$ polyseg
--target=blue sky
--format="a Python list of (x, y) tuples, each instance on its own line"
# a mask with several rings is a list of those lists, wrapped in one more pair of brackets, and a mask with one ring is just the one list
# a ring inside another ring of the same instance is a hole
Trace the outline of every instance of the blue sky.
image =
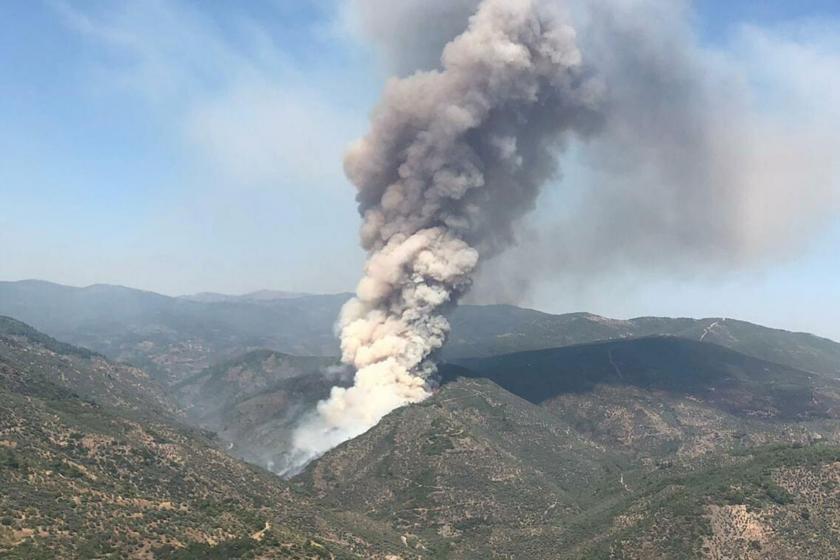
[[(358, 218), (351, 188), (343, 177), (340, 158), (345, 145), (363, 132), (386, 75), (371, 47), (349, 28), (342, 1), (269, 0), (246, 2), (153, 0), (140, 2), (11, 0), (0, 3), (0, 217), (0, 279), (40, 278), (75, 285), (115, 283), (172, 294), (206, 291), (241, 292), (264, 288), (325, 292), (352, 290), (364, 260), (357, 243)], [(598, 282), (596, 290), (561, 290), (551, 282), (542, 283), (523, 303), (551, 311), (587, 310), (619, 317), (653, 314), (739, 317), (781, 327), (806, 330), (840, 339), (840, 224), (833, 223), (790, 256), (742, 270), (695, 277), (634, 278), (619, 282)], [(823, 49), (840, 46), (840, 4), (836, 0), (702, 1), (695, 2), (699, 35), (711, 49), (731, 50), (744, 26), (770, 30), (820, 27)]]

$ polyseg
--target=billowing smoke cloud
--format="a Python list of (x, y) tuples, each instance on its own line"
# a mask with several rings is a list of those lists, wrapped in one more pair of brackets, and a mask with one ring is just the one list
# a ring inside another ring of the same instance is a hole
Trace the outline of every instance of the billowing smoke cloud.
[(462, 33), (444, 48), (441, 69), (421, 72), (389, 82), (368, 135), (351, 147), (345, 161), (346, 174), (357, 187), (360, 212), (364, 218), (360, 237), (369, 257), (355, 298), (344, 307), (339, 321), (343, 361), (358, 370), (352, 388), (334, 388), (330, 398), (318, 405), (318, 415), (297, 433), (296, 444), (302, 461), (319, 454), (338, 442), (362, 433), (396, 407), (426, 399), (434, 385), (434, 353), (442, 347), (450, 328), (444, 313), (467, 291), (480, 258), (491, 256), (513, 243), (512, 223), (532, 208), (541, 186), (557, 174), (557, 156), (569, 133), (588, 134), (597, 126), (601, 86), (587, 74), (573, 28), (538, 11), (530, 0), (485, 0)]
[[(474, 290), (480, 301), (526, 301), (531, 285), (548, 282), (553, 291), (612, 288), (617, 279), (707, 276), (764, 264), (795, 254), (838, 214), (840, 162), (834, 153), (840, 139), (840, 88), (836, 77), (840, 72), (836, 29), (813, 23), (795, 27), (762, 29), (749, 26), (733, 30), (725, 51), (708, 47), (697, 35), (692, 2), (685, 0), (541, 0), (541, 9), (562, 14), (577, 30), (577, 43), (588, 65), (605, 85), (602, 129), (586, 142), (574, 142), (566, 166), (573, 179), (541, 200), (535, 220), (517, 227), (518, 244), (501, 258), (483, 261)], [(461, 27), (480, 0), (409, 0), (397, 7), (387, 0), (354, 0), (359, 26), (397, 72), (418, 63), (428, 68), (453, 29)], [(439, 25), (443, 13), (447, 24)]]
[[(371, 254), (356, 298), (346, 306), (340, 319), (343, 361), (358, 370), (354, 387), (336, 390), (296, 435), (298, 459), (306, 460), (369, 428), (391, 409), (427, 398), (434, 385), (434, 357), (449, 332), (445, 314), (470, 287), (477, 272), (484, 297), (519, 300), (534, 278), (558, 277), (596, 281), (622, 270), (696, 273), (752, 265), (798, 246), (837, 213), (838, 162), (834, 155), (840, 122), (833, 102), (812, 108), (784, 89), (797, 90), (795, 71), (788, 67), (772, 90), (786, 95), (781, 113), (743, 59), (703, 47), (693, 31), (690, 3), (677, 0), (483, 0), (352, 0), (358, 28), (377, 44), (394, 73), (411, 76), (389, 82), (369, 134), (349, 151), (346, 172), (359, 191), (363, 245)], [(560, 180), (557, 156), (568, 146), (574, 181), (565, 181), (559, 203), (541, 199), (538, 226), (526, 229), (518, 221), (534, 207), (544, 184)], [(840, 100), (836, 81), (826, 84), (825, 100)], [(520, 241), (516, 249), (501, 259), (490, 259)], [(764, 45), (765, 53), (782, 59), (780, 52)], [(817, 75), (834, 76), (826, 67)]]

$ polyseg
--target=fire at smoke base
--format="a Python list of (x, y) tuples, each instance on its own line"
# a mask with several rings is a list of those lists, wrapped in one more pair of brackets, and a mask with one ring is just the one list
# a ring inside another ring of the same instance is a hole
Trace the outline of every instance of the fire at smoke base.
[(292, 474), (337, 444), (365, 432), (393, 409), (428, 398), (435, 385), (434, 353), (443, 346), (450, 328), (445, 314), (469, 288), (480, 259), (495, 254), (512, 244), (514, 221), (533, 208), (541, 186), (558, 174), (558, 157), (570, 133), (586, 135), (598, 127), (602, 86), (586, 70), (573, 27), (540, 11), (532, 0), (483, 0), (463, 33), (446, 45), (441, 58), (441, 70), (423, 71), (388, 83), (367, 135), (352, 146), (345, 159), (346, 174), (358, 189), (362, 244), (369, 256), (355, 297), (344, 306), (338, 322), (343, 362), (356, 370), (354, 384), (348, 388), (336, 387), (294, 434), (294, 448), (284, 474)]

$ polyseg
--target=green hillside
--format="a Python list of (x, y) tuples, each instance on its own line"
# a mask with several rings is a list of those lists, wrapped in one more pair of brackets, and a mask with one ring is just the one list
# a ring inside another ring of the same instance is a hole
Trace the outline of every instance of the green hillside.
[(550, 410), (516, 397), (486, 379), (463, 379), (447, 384), (429, 401), (393, 412), (372, 430), (328, 453), (293, 481), (302, 493), (361, 527), (367, 539), (382, 540), (387, 533), (396, 531), (405, 547), (403, 558), (443, 559), (448, 558), (634, 559), (781, 558), (797, 560), (834, 558), (839, 541), (834, 528), (840, 520), (840, 495), (834, 482), (840, 474), (840, 446), (834, 443), (762, 445), (736, 450), (714, 450), (701, 460), (682, 463), (642, 461), (623, 450), (605, 446), (577, 430)]
[[(327, 511), (320, 509), (291, 491), (280, 478), (225, 454), (212, 433), (187, 428), (155, 411), (156, 393), (125, 395), (122, 377), (109, 386), (111, 378), (122, 372), (121, 367), (83, 350), (58, 343), (22, 324), (3, 320), (3, 334), (0, 340), (0, 489), (0, 557), (19, 560), (159, 558), (163, 559), (302, 558), (377, 558), (389, 548), (376, 546), (356, 537)], [(80, 396), (74, 389), (82, 378), (107, 389)]]
[[(152, 414), (162, 413), (172, 416), (179, 415), (178, 407), (159, 383), (142, 370), (133, 366), (111, 362), (103, 356), (87, 350), (59, 342), (25, 324), (10, 318), (0, 316), (0, 362), (10, 371), (15, 371), (16, 387), (22, 391), (36, 383), (63, 387), (84, 398), (137, 413)], [(12, 377), (6, 377), (7, 386), (11, 387)]]

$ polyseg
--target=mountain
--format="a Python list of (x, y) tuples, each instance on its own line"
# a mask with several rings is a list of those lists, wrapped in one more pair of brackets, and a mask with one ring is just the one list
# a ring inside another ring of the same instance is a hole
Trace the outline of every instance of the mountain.
[(263, 302), (287, 299), (292, 299), (305, 296), (311, 296), (311, 294), (273, 290), (261, 290), (241, 295), (233, 295), (210, 292), (203, 292), (195, 294), (180, 296), (180, 299), (191, 301), (207, 303), (232, 302)]
[[(162, 414), (153, 414), (160, 397), (157, 393), (126, 395), (118, 375), (122, 367), (88, 351), (57, 342), (21, 323), (3, 319), (0, 343), (0, 488), (0, 557), (25, 560), (129, 558), (133, 559), (334, 558), (383, 558), (398, 547), (366, 542), (342, 521), (294, 491), (278, 477), (225, 454), (211, 433), (188, 428)], [(137, 406), (144, 397), (149, 397), (147, 414), (138, 414)], [(93, 394), (85, 390), (90, 386), (108, 387)], [(398, 543), (398, 535), (387, 534), (388, 541)], [(87, 393), (84, 399), (74, 389)]]
[(840, 447), (836, 443), (790, 444), (712, 451), (704, 460), (684, 465), (636, 461), (631, 454), (599, 443), (547, 409), (515, 396), (488, 380), (463, 378), (447, 384), (428, 401), (395, 411), (367, 433), (329, 452), (293, 481), (301, 493), (359, 525), (364, 514), (366, 539), (389, 531), (401, 534), (405, 558), (671, 559), (778, 558), (797, 560), (834, 558), (840, 542), (834, 527), (840, 522), (840, 497), (836, 483), (840, 474)]
[(146, 370), (165, 385), (176, 383), (212, 365), (254, 349), (269, 348), (301, 355), (336, 355), (338, 346), (331, 328), (346, 295), (314, 296), (255, 302), (244, 301), (207, 303), (192, 301), (116, 286), (97, 285), (84, 288), (75, 288), (38, 281), (18, 282), (0, 282), (0, 312), (25, 322), (54, 337), (98, 352), (112, 359), (131, 363)]
[[(779, 364), (763, 361), (713, 344), (672, 337), (653, 337), (594, 343), (484, 358), (462, 359), (440, 369), (444, 384), (460, 377), (489, 379), (516, 395), (549, 410), (599, 445), (632, 452), (637, 460), (692, 460), (712, 449), (776, 442), (809, 442), (816, 438), (837, 439), (837, 421), (840, 416), (840, 382)], [(290, 436), (297, 422), (329, 394), (331, 386), (349, 384), (350, 378), (335, 372), (332, 358), (301, 358), (269, 351), (255, 351), (211, 368), (173, 387), (173, 393), (193, 424), (218, 433), (233, 454), (269, 468), (281, 461), (290, 444)]]
[(313, 410), (318, 401), (328, 397), (331, 387), (348, 383), (349, 379), (337, 366), (334, 358), (293, 356), (267, 350), (257, 350), (214, 366), (173, 386), (174, 396), (185, 407), (190, 423), (215, 432), (225, 443), (228, 452), (257, 464), (272, 468), (289, 448), (291, 434), (297, 422), (306, 414)]
[[(0, 282), (0, 312), (25, 322), (54, 337), (96, 351), (112, 359), (129, 362), (149, 372), (165, 386), (173, 385), (210, 367), (253, 350), (266, 349), (295, 355), (338, 356), (338, 345), (333, 329), (340, 307), (351, 295), (347, 294), (277, 298), (255, 296), (222, 301), (194, 301), (114, 286), (69, 287), (38, 281), (17, 282)], [(585, 313), (555, 315), (504, 305), (459, 307), (452, 314), (452, 334), (441, 355), (445, 359), (487, 356), (600, 341), (658, 335), (669, 335), (718, 344), (754, 357), (840, 379), (840, 344), (811, 335), (777, 330), (730, 319), (696, 319), (644, 318), (616, 320)]]
[[(0, 364), (26, 378), (28, 386), (37, 383), (62, 387), (86, 399), (137, 412), (150, 413), (162, 413), (174, 416), (178, 415), (178, 406), (167, 394), (163, 387), (143, 371), (133, 366), (111, 362), (104, 357), (91, 351), (59, 342), (14, 319), (0, 316)], [(7, 377), (5, 381), (11, 385), (13, 378)]]
[(698, 319), (645, 317), (626, 320), (611, 319), (587, 313), (555, 315), (510, 306), (498, 305), (494, 306), (461, 306), (452, 317), (452, 335), (443, 353), (446, 359), (487, 356), (523, 351), (543, 349), (599, 341), (660, 335), (673, 336), (721, 345), (751, 356), (840, 379), (840, 344), (814, 335), (769, 328), (738, 320), (719, 318)]
[(840, 381), (751, 357), (717, 345), (673, 337), (650, 337), (646, 338), (603, 342), (484, 358), (458, 360), (460, 376), (488, 378), (507, 390), (550, 411), (601, 445), (623, 450), (641, 459), (695, 460), (710, 451), (773, 443), (807, 443), (821, 440), (840, 441)]
[[(51, 338), (15, 320), (2, 319), (0, 328), (0, 557), (17, 559), (80, 558), (352, 558), (419, 560), (451, 558), (638, 559), (782, 558), (832, 560), (840, 544), (840, 434), (838, 382), (831, 378), (748, 356), (721, 346), (674, 337), (627, 339), (471, 359), (440, 367), (444, 385), (427, 401), (394, 411), (368, 432), (335, 448), (289, 482), (223, 452), (244, 454), (249, 445), (282, 446), (289, 433), (289, 412), (324, 393), (334, 380), (333, 359), (256, 351), (201, 371), (162, 392), (143, 372)], [(182, 416), (160, 399), (176, 397), (188, 405)], [(181, 419), (217, 428), (223, 435), (182, 425)], [(265, 462), (270, 456), (256, 453), (248, 459)]]
[[(395, 411), (370, 431), (328, 453), (292, 481), (293, 489), (318, 507), (334, 513), (363, 540), (401, 548), (400, 558), (717, 558), (830, 558), (838, 543), (828, 527), (839, 521), (840, 497), (831, 486), (840, 469), (840, 383), (826, 377), (757, 359), (714, 344), (673, 337), (648, 337), (465, 360), (440, 367), (444, 386), (428, 401)], [(287, 443), (298, 401), (312, 405), (329, 391), (316, 361), (263, 351), (211, 368), (184, 386), (207, 384), (206, 392), (224, 396), (222, 439), (236, 446), (231, 451), (261, 464), (278, 459)], [(255, 392), (249, 379), (257, 377), (264, 388)]]
[[(429, 401), (394, 412), (363, 436), (343, 444), (310, 467), (296, 482), (316, 500), (351, 514), (363, 512), (374, 521), (371, 531), (380, 525), (401, 532), (413, 558), (428, 554), (430, 558), (474, 558), (485, 554), (504, 558), (517, 549), (507, 547), (530, 531), (535, 537), (539, 527), (548, 530), (566, 516), (577, 514), (612, 494), (621, 492), (620, 473), (627, 462), (599, 446), (593, 445), (547, 412), (484, 380), (465, 380), (448, 385)], [(602, 487), (591, 495), (586, 491), (595, 484)]]
[(456, 361), (459, 367), (442, 367), (443, 387), (426, 402), (395, 411), (370, 431), (326, 454), (294, 481), (304, 493), (350, 517), (362, 510), (384, 527), (401, 532), (410, 550), (435, 558), (656, 558), (680, 560), (694, 558), (833, 558), (840, 540), (831, 528), (840, 522), (840, 498), (835, 481), (840, 474), (840, 381), (766, 361), (713, 344), (674, 337), (651, 337), (603, 342)]

